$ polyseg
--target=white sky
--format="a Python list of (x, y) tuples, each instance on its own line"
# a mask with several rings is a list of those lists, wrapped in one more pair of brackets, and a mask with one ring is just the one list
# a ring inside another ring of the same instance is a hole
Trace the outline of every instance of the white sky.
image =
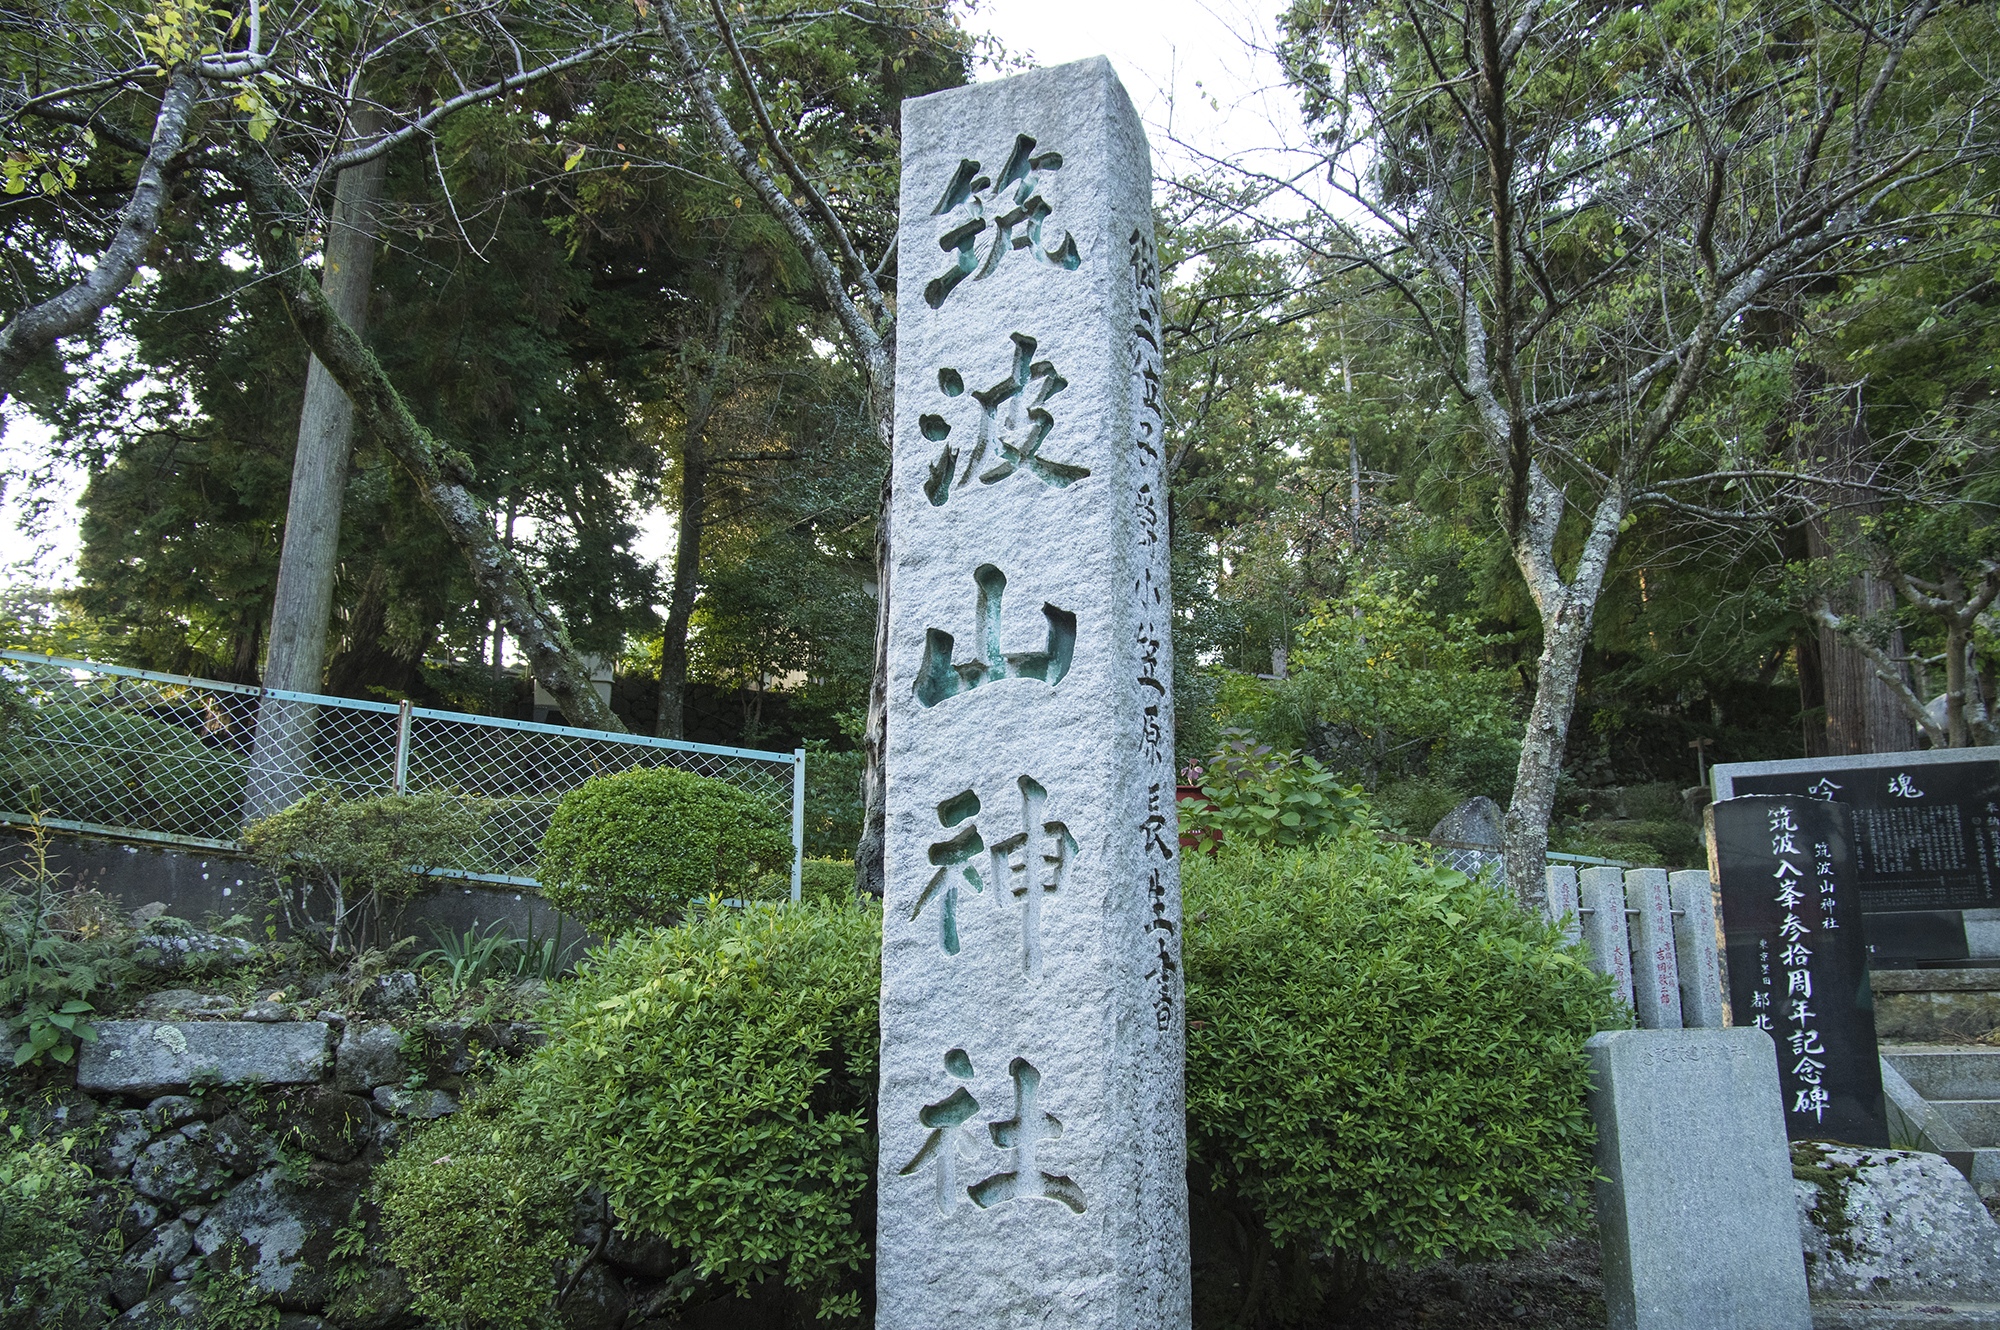
[[(1274, 60), (1261, 52), (1271, 46), (1280, 0), (978, 0), (967, 26), (994, 34), (1010, 52), (1048, 66), (1100, 54), (1109, 56), (1146, 124), (1152, 141), (1156, 176), (1172, 174), (1193, 164), (1176, 140), (1216, 156), (1242, 155), (1298, 135), (1297, 105), (1279, 84)], [(82, 476), (74, 475), (44, 532), (33, 536), (18, 529), (20, 509), (11, 490), (0, 498), (0, 584), (58, 585), (72, 580), (78, 542), (76, 500), (81, 494)], [(45, 455), (49, 436), (39, 423), (10, 408), (0, 409), (0, 451), (10, 472)], [(672, 518), (656, 513), (642, 528), (640, 554), (666, 564), (671, 560)]]

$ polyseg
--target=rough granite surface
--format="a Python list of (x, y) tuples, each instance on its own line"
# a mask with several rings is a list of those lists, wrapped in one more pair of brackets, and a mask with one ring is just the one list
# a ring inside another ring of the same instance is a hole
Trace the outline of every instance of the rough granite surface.
[(917, 98), (904, 105), (889, 643), (890, 677), (877, 1316), (879, 1330), (1176, 1330), (1189, 1324), (1181, 982), (1158, 303), (1148, 145), (1126, 94), (1102, 58)]
[(83, 1045), (78, 1059), (77, 1084), (81, 1090), (144, 1094), (197, 1085), (299, 1084), (319, 1081), (326, 1064), (328, 1024), (314, 1021), (273, 1024), (231, 1021), (106, 1021), (97, 1023), (98, 1040)]
[(1837, 1146), (1815, 1148), (1816, 1164), (1804, 1167), (1820, 1180), (1795, 1182), (1795, 1196), (1814, 1297), (1982, 1303), (2000, 1302), (2000, 1228), (1965, 1177), (1942, 1156), (1920, 1152), (1867, 1150)]
[(1774, 1047), (1768, 1033), (1747, 1027), (1716, 1030), (1625, 1030), (1595, 1034), (1586, 1045), (1594, 1076), (1589, 1105), (1598, 1132), (1596, 1206), (1600, 1232), (1605, 1301), (1611, 1330), (1810, 1330), (1811, 1312), (1799, 1232), (1789, 1205), (1791, 1175)]

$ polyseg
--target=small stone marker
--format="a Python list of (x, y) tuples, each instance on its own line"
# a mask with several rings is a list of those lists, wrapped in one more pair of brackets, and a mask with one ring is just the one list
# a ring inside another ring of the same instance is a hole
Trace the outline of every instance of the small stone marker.
[(1711, 852), (1722, 897), (1733, 1021), (1765, 1030), (1777, 1041), (1788, 1131), (1794, 1139), (1829, 1139), (1860, 1146), (1889, 1146), (1864, 934), (1856, 901), (1845, 808), (1822, 800), (1782, 796), (1747, 796), (1711, 804)]
[(1736, 1028), (1723, 1030), (1629, 1030), (1598, 1033), (1586, 1045), (1594, 1069), (1590, 1105), (1598, 1131), (1596, 1205), (1601, 1237), (1605, 1295), (1611, 1330), (1811, 1330), (1811, 1312), (1772, 1042), (1761, 1030)]
[(884, 1330), (1172, 1330), (1189, 1325), (1181, 984), (1159, 309), (1148, 144), (1109, 63), (1096, 59), (915, 99), (904, 104), (895, 477), (891, 532), (889, 725), (876, 1326)]
[(1549, 864), (1545, 870), (1548, 909), (1551, 918), (1561, 926), (1565, 940), (1572, 943), (1580, 940), (1582, 933), (1577, 869), (1573, 865), (1561, 864)]
[(1612, 867), (1590, 867), (1579, 873), (1579, 894), (1584, 940), (1591, 954), (1593, 969), (1614, 978), (1614, 991), (1630, 1005), (1633, 997), (1633, 981), (1629, 937), (1625, 915), (1626, 903), (1622, 870)]
[(1683, 870), (1669, 874), (1669, 895), (1675, 915), (1673, 922), (1674, 943), (1680, 977), (1682, 1025), (1687, 1028), (1723, 1028), (1725, 1023), (1712, 882), (1707, 871)]
[(1625, 873), (1625, 895), (1630, 921), (1634, 1006), (1642, 1029), (1674, 1029), (1682, 1026), (1679, 966), (1675, 954), (1668, 872), (1662, 868), (1637, 868)]

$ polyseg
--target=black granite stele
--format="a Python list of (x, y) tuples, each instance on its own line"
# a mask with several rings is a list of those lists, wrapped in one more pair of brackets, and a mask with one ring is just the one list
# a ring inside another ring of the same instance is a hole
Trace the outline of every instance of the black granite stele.
[(1833, 801), (1853, 811), (1850, 827), (1861, 907), (1871, 912), (1979, 909), (2000, 906), (2000, 762), (1989, 748), (1959, 758), (1933, 753), (1868, 755), (1851, 758), (1852, 766), (1819, 759), (1801, 761), (1795, 770), (1771, 770), (1777, 763), (1742, 764), (1755, 770), (1731, 775), (1728, 792), (1736, 796), (1761, 794), (1801, 796)]
[(1787, 1131), (1791, 1139), (1823, 1139), (1879, 1148), (1890, 1145), (1883, 1101), (1867, 957), (1849, 831), (1850, 809), (1819, 799), (1749, 795), (1713, 804), (1712, 865), (1720, 886), (1734, 1024), (1766, 1029), (1776, 1045)]

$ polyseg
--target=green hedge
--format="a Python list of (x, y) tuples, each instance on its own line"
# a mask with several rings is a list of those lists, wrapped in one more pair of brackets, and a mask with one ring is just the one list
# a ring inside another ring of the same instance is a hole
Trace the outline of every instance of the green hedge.
[(764, 873), (790, 866), (792, 850), (787, 823), (774, 808), (728, 783), (672, 769), (635, 769), (593, 779), (562, 797), (543, 840), (539, 879), (546, 898), (603, 933), (670, 921), (681, 907), (715, 893), (724, 897), (749, 895)]
[[(1623, 1010), (1575, 951), (1496, 892), (1354, 832), (1306, 851), (1230, 847), (1187, 864), (1188, 1123), (1191, 1196), (1208, 1235), (1227, 1227), (1226, 1257), (1196, 1266), (1204, 1323), (1235, 1324), (1247, 1288), (1270, 1288), (1254, 1318), (1300, 1309), (1324, 1292), (1320, 1274), (1510, 1250), (1579, 1219), (1587, 1201), (1591, 1143), (1582, 1042)], [(630, 934), (599, 952), (551, 999), (548, 1044), (534, 1055), (509, 1121), (544, 1148), (566, 1187), (602, 1187), (619, 1221), (688, 1253), (691, 1283), (715, 1292), (777, 1276), (794, 1292), (800, 1314), (845, 1322), (858, 1316), (871, 1251), (880, 911), (841, 900), (692, 911), (681, 926)]]
[(553, 1154), (519, 1109), (523, 1074), (506, 1072), (452, 1115), (416, 1128), (398, 1151), (375, 1175), (374, 1186), (389, 1236), (387, 1255), (404, 1272), (414, 1297), (413, 1310), (431, 1323), (484, 1330), (528, 1330), (554, 1324), (557, 1270), (573, 1252), (569, 1242), (573, 1206), (572, 1191), (555, 1175)]
[(1588, 1202), (1593, 1132), (1586, 1106), (1585, 1038), (1625, 1020), (1609, 986), (1552, 925), (1526, 915), (1501, 893), (1425, 861), (1412, 849), (1357, 832), (1318, 852), (1225, 846), (1217, 856), (1190, 855), (1184, 873), (1191, 1193), (1248, 1235), (1241, 1278), (1266, 1283), (1272, 1265), (1282, 1277), (1277, 1301), (1309, 1300), (1321, 1291), (1310, 1255), (1330, 1251), (1337, 1282), (1348, 1282), (1372, 1265), (1424, 1263), (1445, 1255), (1491, 1256), (1529, 1244), (1581, 1220)]
[(554, 1143), (561, 1175), (577, 1186), (600, 1186), (620, 1221), (686, 1250), (698, 1277), (741, 1293), (768, 1274), (778, 1274), (822, 1320), (850, 1321), (859, 1315), (861, 1278), (872, 1240), (873, 1109), (877, 1071), (880, 913), (874, 905), (809, 903), (736, 909), (696, 906), (682, 926), (630, 935), (592, 956), (574, 983), (561, 986), (547, 1015), (552, 1040), (535, 1055), (523, 1112), (541, 1139)]

